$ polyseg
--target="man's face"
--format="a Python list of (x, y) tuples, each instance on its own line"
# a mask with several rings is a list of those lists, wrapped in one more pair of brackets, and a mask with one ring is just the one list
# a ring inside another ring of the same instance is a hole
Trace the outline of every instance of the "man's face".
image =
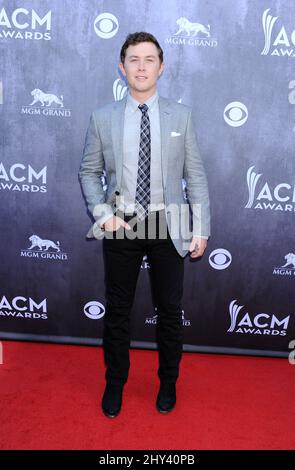
[(150, 94), (151, 97), (156, 90), (157, 80), (164, 68), (164, 65), (160, 63), (157, 46), (150, 42), (143, 42), (136, 45), (130, 45), (127, 49), (124, 64), (120, 63), (119, 66), (123, 74), (127, 79), (129, 86), (130, 92)]

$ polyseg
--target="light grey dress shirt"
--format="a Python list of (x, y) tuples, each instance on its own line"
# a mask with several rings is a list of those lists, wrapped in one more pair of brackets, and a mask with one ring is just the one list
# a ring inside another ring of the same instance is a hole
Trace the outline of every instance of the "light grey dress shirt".
[[(127, 213), (134, 213), (137, 178), (140, 140), (140, 129), (142, 113), (138, 107), (141, 103), (137, 101), (128, 93), (125, 111), (124, 124), (123, 151), (123, 167), (120, 202), (118, 208)], [(162, 180), (161, 147), (160, 119), (159, 114), (158, 93), (156, 93), (145, 102), (148, 107), (148, 113), (150, 121), (151, 141), (151, 155), (150, 186), (151, 204), (156, 204), (156, 210), (164, 209), (164, 200)]]

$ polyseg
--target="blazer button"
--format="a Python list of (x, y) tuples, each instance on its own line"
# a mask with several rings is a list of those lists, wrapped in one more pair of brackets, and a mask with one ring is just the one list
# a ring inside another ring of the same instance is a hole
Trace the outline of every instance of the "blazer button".
[(117, 195), (121, 194), (120, 193), (120, 192), (116, 190), (115, 193)]

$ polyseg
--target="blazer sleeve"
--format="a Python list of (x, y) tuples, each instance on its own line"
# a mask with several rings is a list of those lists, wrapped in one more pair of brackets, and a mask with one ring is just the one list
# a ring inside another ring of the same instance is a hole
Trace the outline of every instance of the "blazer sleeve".
[(106, 194), (104, 190), (101, 177), (102, 177), (105, 164), (103, 155), (102, 144), (97, 125), (94, 112), (92, 113), (86, 137), (82, 160), (79, 171), (79, 177), (89, 212), (94, 216), (96, 222), (100, 227), (109, 218), (114, 214), (110, 205), (105, 203), (106, 199)]
[(186, 182), (187, 192), (189, 202), (192, 213), (193, 227), (193, 235), (206, 238), (210, 236), (210, 204), (207, 179), (202, 159), (200, 153), (193, 125), (191, 110), (188, 114), (187, 124), (185, 136), (185, 147), (184, 170), (183, 175)]

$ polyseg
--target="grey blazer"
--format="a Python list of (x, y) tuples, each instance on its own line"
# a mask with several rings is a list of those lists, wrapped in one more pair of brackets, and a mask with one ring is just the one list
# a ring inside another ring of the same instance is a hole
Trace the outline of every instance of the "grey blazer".
[[(166, 219), (170, 236), (179, 254), (184, 257), (187, 253), (192, 234), (206, 237), (210, 236), (210, 219), (209, 200), (207, 180), (197, 143), (191, 117), (191, 108), (159, 96), (159, 107), (161, 134), (162, 179), (163, 183)], [(122, 100), (111, 103), (96, 110), (92, 114), (87, 132), (83, 156), (79, 172), (79, 177), (88, 208), (96, 221), (88, 233), (86, 237), (100, 239), (104, 238), (104, 232), (99, 226), (116, 211), (116, 197), (120, 195), (123, 164), (123, 141), (124, 117), (126, 98)], [(103, 170), (105, 170), (108, 188), (104, 191), (102, 179)], [(186, 183), (186, 197), (183, 190), (183, 178)]]

